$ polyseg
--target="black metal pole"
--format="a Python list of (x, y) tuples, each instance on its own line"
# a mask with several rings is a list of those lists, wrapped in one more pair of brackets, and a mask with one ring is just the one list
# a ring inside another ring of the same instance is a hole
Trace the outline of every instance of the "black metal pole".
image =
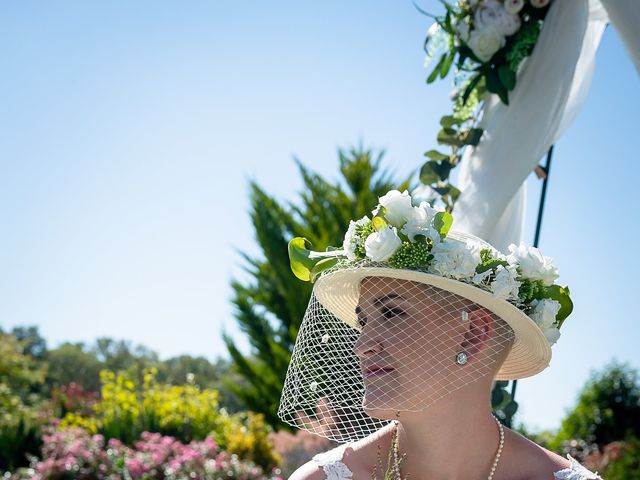
[[(542, 187), (535, 233), (534, 238), (533, 246), (538, 248), (543, 215), (544, 208), (551, 163), (553, 155), (554, 146), (552, 145), (548, 151), (546, 157), (546, 161), (544, 167), (542, 167), (545, 173)], [(511, 400), (515, 401), (515, 396), (517, 384), (517, 380), (513, 380), (511, 391)]]

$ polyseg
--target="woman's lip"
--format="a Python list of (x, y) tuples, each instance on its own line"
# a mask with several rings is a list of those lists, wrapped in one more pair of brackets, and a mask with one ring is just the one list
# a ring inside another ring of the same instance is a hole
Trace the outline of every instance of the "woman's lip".
[(387, 367), (374, 367), (367, 369), (364, 373), (364, 378), (375, 377), (379, 376), (384, 375), (394, 370), (393, 368)]

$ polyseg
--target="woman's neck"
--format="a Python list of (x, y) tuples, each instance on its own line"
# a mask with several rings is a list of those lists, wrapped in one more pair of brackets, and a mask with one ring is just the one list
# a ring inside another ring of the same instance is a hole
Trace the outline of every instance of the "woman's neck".
[(400, 455), (407, 454), (402, 466), (403, 476), (409, 473), (412, 480), (455, 480), (475, 478), (482, 478), (482, 472), (488, 474), (493, 463), (499, 441), (499, 430), (495, 420), (491, 415), (488, 396), (479, 402), (477, 395), (473, 401), (466, 401), (466, 396), (453, 395), (431, 406), (424, 412), (401, 412), (398, 430), (398, 447)]

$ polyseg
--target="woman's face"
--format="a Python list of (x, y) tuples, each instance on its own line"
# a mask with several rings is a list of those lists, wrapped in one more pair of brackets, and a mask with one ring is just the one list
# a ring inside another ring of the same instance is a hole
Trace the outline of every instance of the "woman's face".
[(471, 363), (460, 365), (456, 363), (456, 355), (465, 349), (469, 338), (469, 320), (468, 316), (469, 302), (448, 292), (416, 282), (382, 277), (368, 277), (362, 280), (359, 301), (356, 312), (363, 329), (353, 349), (359, 358), (365, 386), (363, 405), (369, 415), (380, 418), (392, 417), (396, 411), (420, 411), (441, 398), (477, 378), (478, 370)]

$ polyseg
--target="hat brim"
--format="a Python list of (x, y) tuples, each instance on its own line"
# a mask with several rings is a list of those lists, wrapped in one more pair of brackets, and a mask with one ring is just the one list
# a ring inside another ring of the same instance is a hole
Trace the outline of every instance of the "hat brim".
[(529, 377), (538, 373), (548, 367), (551, 357), (551, 348), (543, 333), (530, 318), (515, 306), (508, 302), (495, 297), (490, 293), (472, 285), (455, 280), (419, 271), (382, 267), (364, 267), (338, 269), (321, 275), (314, 285), (314, 293), (321, 305), (338, 318), (357, 330), (361, 330), (355, 312), (359, 298), (361, 281), (366, 277), (386, 277), (414, 281), (440, 288), (468, 299), (498, 315), (512, 328), (515, 334), (515, 341), (507, 357), (496, 376), (495, 380), (511, 380)]

